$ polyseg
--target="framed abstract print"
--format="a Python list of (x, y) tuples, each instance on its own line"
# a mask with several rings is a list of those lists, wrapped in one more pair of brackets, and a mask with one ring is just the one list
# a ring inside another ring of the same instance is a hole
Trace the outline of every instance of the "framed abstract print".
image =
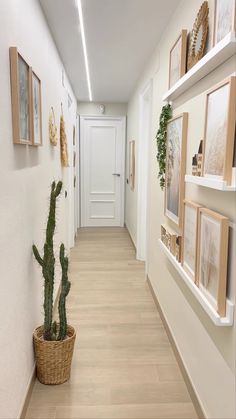
[(135, 141), (130, 141), (129, 144), (129, 184), (132, 191), (134, 190), (135, 186)]
[(32, 70), (23, 58), (18, 52), (16, 47), (11, 47), (9, 51), (10, 55), (10, 64), (11, 86), (12, 110), (13, 139), (14, 144), (32, 144), (32, 132), (31, 109), (30, 102), (31, 104), (31, 80)]
[(219, 42), (229, 33), (236, 30), (236, 5), (235, 0), (215, 0), (215, 11), (214, 24), (213, 45), (215, 45)]
[(183, 220), (183, 205), (185, 182), (184, 180), (186, 167), (186, 145), (187, 137), (188, 117), (188, 113), (184, 113), (170, 120), (167, 125), (167, 139), (166, 162), (165, 191), (165, 215), (175, 223), (180, 228), (182, 228)]
[(33, 145), (37, 146), (42, 145), (42, 117), (41, 96), (41, 82), (34, 72), (32, 72), (32, 133)]
[(207, 93), (205, 123), (205, 129), (203, 147), (203, 176), (216, 178), (217, 179), (226, 181), (228, 185), (231, 184), (235, 133), (236, 111), (235, 104), (236, 82), (236, 76), (231, 76), (214, 87)]
[(197, 265), (197, 284), (207, 299), (220, 316), (224, 317), (226, 313), (226, 297), (227, 275), (228, 238), (229, 230), (229, 219), (213, 211), (206, 208), (199, 208), (199, 215), (198, 242)]
[(181, 34), (180, 35), (171, 49), (170, 53), (169, 62), (169, 88), (170, 88), (185, 74), (186, 70), (187, 48), (187, 30), (182, 30)]
[(183, 233), (183, 237), (182, 260), (182, 265), (184, 269), (188, 274), (194, 282), (196, 279), (196, 275), (197, 253), (197, 244), (198, 222), (198, 213), (201, 206), (191, 201), (184, 200), (184, 212)]

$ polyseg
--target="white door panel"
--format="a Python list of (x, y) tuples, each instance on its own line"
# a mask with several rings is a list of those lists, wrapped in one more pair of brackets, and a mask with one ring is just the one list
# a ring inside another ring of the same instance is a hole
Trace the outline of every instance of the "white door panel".
[(125, 122), (124, 118), (89, 117), (81, 117), (81, 180), (82, 202), (82, 226), (122, 226), (124, 222), (124, 162), (125, 158), (124, 154), (125, 138)]

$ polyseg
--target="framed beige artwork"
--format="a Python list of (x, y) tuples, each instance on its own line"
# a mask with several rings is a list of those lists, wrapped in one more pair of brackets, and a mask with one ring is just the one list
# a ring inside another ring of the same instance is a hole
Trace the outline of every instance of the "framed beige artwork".
[(207, 40), (209, 23), (208, 22), (208, 16), (209, 12), (208, 1), (204, 1), (201, 6), (199, 10), (189, 37), (188, 47), (188, 51), (187, 68), (188, 70), (194, 66), (203, 56), (205, 52)]
[(231, 76), (215, 86), (207, 93), (206, 103), (205, 126), (203, 146), (203, 176), (224, 180), (227, 184), (231, 184), (234, 147), (236, 112), (235, 102), (236, 84), (236, 76)]
[(32, 113), (31, 111), (32, 119), (32, 144), (36, 146), (42, 145), (42, 111), (41, 90), (41, 82), (40, 80), (34, 72), (32, 72), (32, 105), (31, 103), (32, 109)]
[(197, 253), (197, 244), (198, 222), (198, 213), (201, 206), (195, 202), (184, 200), (184, 211), (183, 234), (183, 239), (182, 244), (183, 242), (182, 253), (182, 258), (181, 262), (184, 269), (195, 283), (196, 277)]
[(215, 0), (215, 9), (214, 24), (213, 41), (213, 45), (215, 45), (223, 39), (227, 34), (236, 30), (236, 4), (235, 0)]
[(187, 30), (182, 30), (181, 33), (173, 46), (170, 51), (169, 62), (169, 82), (168, 87), (170, 88), (185, 74), (186, 70), (187, 45)]
[(228, 240), (229, 228), (229, 219), (207, 208), (199, 208), (199, 215), (198, 238), (197, 261), (197, 284), (206, 298), (221, 317), (224, 317), (226, 313), (226, 297), (227, 275)]
[(129, 184), (132, 191), (134, 190), (135, 186), (135, 141), (130, 141), (129, 144)]
[(165, 215), (175, 223), (180, 228), (182, 228), (183, 220), (183, 204), (185, 184), (184, 180), (186, 167), (186, 147), (187, 137), (188, 117), (188, 113), (184, 113), (171, 119), (167, 125), (167, 139), (166, 162), (165, 191)]
[(31, 68), (24, 59), (19, 53), (16, 47), (10, 47), (9, 53), (10, 55), (10, 65), (11, 87), (12, 111), (13, 142), (16, 144), (32, 144), (32, 119), (31, 108), (32, 86), (32, 70)]

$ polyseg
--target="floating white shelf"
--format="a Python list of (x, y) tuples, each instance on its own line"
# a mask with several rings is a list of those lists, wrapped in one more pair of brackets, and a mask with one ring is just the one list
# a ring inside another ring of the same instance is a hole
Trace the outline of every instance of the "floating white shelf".
[(230, 300), (226, 299), (226, 317), (220, 317), (218, 313), (214, 309), (208, 301), (207, 299), (201, 291), (185, 271), (181, 265), (171, 253), (159, 238), (159, 244), (162, 250), (167, 257), (176, 269), (188, 287), (192, 292), (200, 304), (216, 326), (232, 326), (234, 317), (234, 304)]
[(227, 185), (225, 181), (215, 179), (206, 177), (202, 177), (189, 175), (185, 175), (185, 181), (186, 183), (190, 183), (198, 185), (205, 187), (214, 189), (227, 192), (231, 192), (236, 191), (236, 185)]
[(169, 89), (163, 96), (163, 101), (172, 101), (182, 94), (200, 80), (207, 75), (225, 61), (235, 54), (236, 50), (236, 40), (235, 33), (231, 32), (205, 55), (202, 59), (189, 70), (182, 78), (178, 80), (176, 84)]

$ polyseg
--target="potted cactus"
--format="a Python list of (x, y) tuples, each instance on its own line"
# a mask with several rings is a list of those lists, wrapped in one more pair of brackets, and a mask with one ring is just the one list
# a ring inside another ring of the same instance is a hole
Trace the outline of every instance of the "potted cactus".
[(68, 279), (68, 258), (65, 254), (65, 248), (63, 243), (60, 247), (60, 261), (62, 273), (59, 302), (58, 306), (59, 322), (53, 321), (53, 297), (54, 287), (55, 261), (53, 240), (56, 223), (55, 219), (56, 213), (56, 202), (62, 190), (62, 182), (60, 181), (56, 184), (54, 181), (51, 186), (50, 203), (49, 213), (46, 232), (46, 240), (44, 246), (43, 256), (41, 256), (36, 246), (33, 244), (33, 253), (37, 261), (41, 267), (44, 280), (44, 325), (34, 329), (33, 337), (36, 359), (37, 376), (40, 382), (44, 384), (61, 384), (69, 379), (75, 339), (75, 329), (67, 324), (66, 309), (66, 298), (70, 290), (70, 283)]

